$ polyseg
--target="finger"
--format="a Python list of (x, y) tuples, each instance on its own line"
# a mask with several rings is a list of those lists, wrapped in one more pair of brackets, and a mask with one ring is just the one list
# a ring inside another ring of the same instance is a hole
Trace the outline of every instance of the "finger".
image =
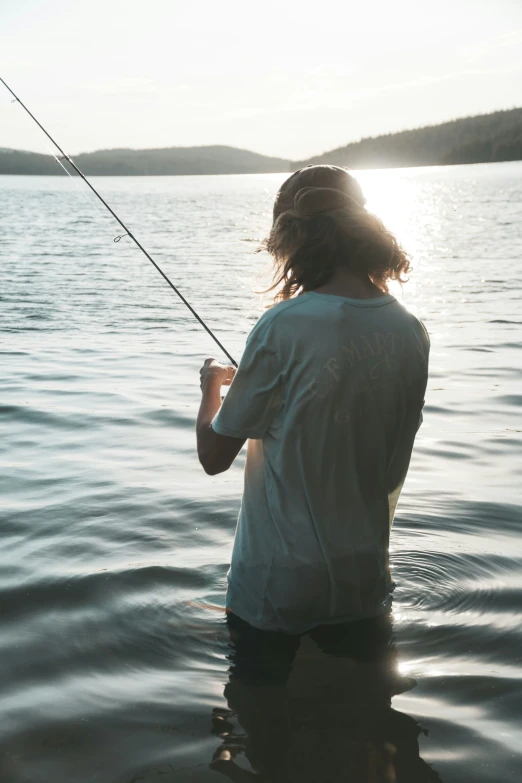
[(235, 376), (235, 368), (229, 367), (227, 373), (223, 379), (222, 383), (225, 385), (229, 386), (232, 382)]

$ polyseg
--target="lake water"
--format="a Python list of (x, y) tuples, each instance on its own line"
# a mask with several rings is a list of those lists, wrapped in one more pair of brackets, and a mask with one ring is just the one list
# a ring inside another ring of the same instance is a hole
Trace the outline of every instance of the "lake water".
[[(265, 781), (384, 783), (499, 783), (522, 780), (522, 537), (522, 420), (522, 163), (359, 173), (369, 204), (397, 233), (413, 257), (413, 277), (400, 296), (424, 320), (433, 341), (425, 415), (392, 532), (395, 647), (404, 687), (378, 689), (371, 662), (327, 657), (305, 638), (286, 687), (227, 686), (230, 648), (223, 613), (225, 582), (242, 485), (242, 456), (227, 474), (207, 478), (196, 460), (194, 426), (199, 398), (199, 368), (206, 356), (223, 356), (129, 239), (112, 242), (122, 231), (88, 202), (67, 177), (0, 177), (1, 463), (3, 490), (0, 567), (1, 634), (0, 739), (2, 783), (167, 783), (173, 781), (251, 780), (254, 767)], [(263, 304), (255, 290), (268, 258), (253, 252), (268, 228), (273, 197), (284, 174), (221, 177), (97, 178), (95, 184), (237, 359)]]

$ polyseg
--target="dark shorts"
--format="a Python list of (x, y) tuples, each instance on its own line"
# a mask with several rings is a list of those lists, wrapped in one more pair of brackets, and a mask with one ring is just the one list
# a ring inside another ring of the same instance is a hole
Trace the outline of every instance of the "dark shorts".
[(250, 685), (281, 685), (285, 683), (289, 675), (302, 638), (309, 635), (324, 654), (339, 657), (346, 657), (358, 661), (375, 662), (388, 660), (393, 639), (391, 611), (379, 616), (347, 623), (321, 625), (305, 633), (292, 635), (281, 632), (259, 630), (232, 613), (227, 614), (227, 623), (230, 634), (230, 647), (229, 656), (231, 677)]

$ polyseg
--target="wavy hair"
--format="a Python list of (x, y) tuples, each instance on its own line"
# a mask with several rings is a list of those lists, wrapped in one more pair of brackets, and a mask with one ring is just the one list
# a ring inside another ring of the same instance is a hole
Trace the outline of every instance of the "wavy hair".
[(301, 293), (311, 291), (325, 284), (332, 276), (336, 268), (344, 267), (361, 276), (370, 278), (375, 285), (387, 292), (390, 279), (405, 282), (410, 268), (409, 258), (394, 236), (376, 216), (366, 210), (364, 196), (356, 179), (345, 169), (337, 166), (315, 165), (298, 170), (284, 182), (275, 199), (272, 230), (259, 249), (267, 249), (274, 261), (273, 283), (266, 291), (275, 291), (274, 302), (283, 301)]

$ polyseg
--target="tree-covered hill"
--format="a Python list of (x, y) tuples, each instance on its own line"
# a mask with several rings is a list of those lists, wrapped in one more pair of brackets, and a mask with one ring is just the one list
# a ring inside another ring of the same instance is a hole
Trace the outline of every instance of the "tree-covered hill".
[(346, 166), (355, 169), (439, 165), (506, 161), (522, 159), (522, 107), (474, 117), (464, 118), (433, 126), (365, 139), (303, 161), (295, 162), (292, 167), (296, 168), (312, 163), (323, 163)]
[[(141, 150), (123, 149), (102, 150), (74, 156), (74, 160), (86, 175), (170, 175), (284, 172), (312, 163), (327, 163), (346, 166), (356, 169), (458, 164), (522, 160), (522, 107), (474, 117), (460, 119), (438, 125), (365, 139), (303, 161), (292, 162), (226, 146), (180, 147)], [(64, 173), (51, 156), (9, 149), (0, 149), (0, 174), (59, 174)]]
[(5, 148), (0, 148), (0, 174), (16, 174), (51, 175), (59, 173), (64, 173), (53, 158), (48, 155)]
[[(252, 152), (225, 146), (207, 146), (205, 147), (178, 147), (142, 150), (122, 149), (102, 150), (73, 156), (74, 161), (86, 175), (112, 175), (116, 176), (137, 175), (235, 174), (242, 173), (279, 172), (288, 170), (290, 161), (265, 156)], [(0, 174), (63, 174), (64, 172), (52, 157), (35, 153), (0, 148)]]

